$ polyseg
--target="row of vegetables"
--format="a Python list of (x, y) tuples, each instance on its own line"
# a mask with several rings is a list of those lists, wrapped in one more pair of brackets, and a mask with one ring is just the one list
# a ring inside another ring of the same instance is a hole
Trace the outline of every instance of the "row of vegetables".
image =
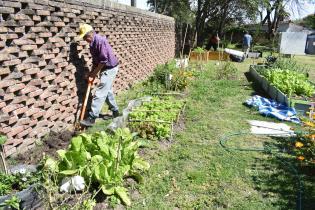
[[(263, 68), (257, 71), (264, 77), (274, 86), (289, 97), (303, 96), (303, 98), (308, 98), (314, 96), (315, 92), (315, 88), (314, 84), (309, 81), (308, 74), (309, 70), (304, 66), (299, 65), (294, 59), (269, 59), (273, 62), (267, 62), (267, 68)], [(291, 145), (292, 153), (296, 156), (297, 160), (306, 165), (314, 166), (315, 162), (315, 140), (314, 119), (304, 119), (303, 122), (304, 126), (297, 136)]]

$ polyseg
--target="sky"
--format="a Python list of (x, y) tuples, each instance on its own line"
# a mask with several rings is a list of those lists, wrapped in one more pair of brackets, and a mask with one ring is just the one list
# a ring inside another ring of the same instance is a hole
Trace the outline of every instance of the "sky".
[[(301, 3), (302, 1), (302, 8), (299, 13), (295, 5), (287, 5), (287, 8), (291, 15), (291, 20), (300, 19), (310, 14), (315, 14), (315, 0), (300, 0)], [(150, 9), (149, 8), (146, 2), (148, 1), (146, 0), (137, 0), (137, 7), (146, 10)], [(131, 0), (111, 0), (123, 4), (130, 5)]]
[[(147, 0), (138, 0), (136, 1), (137, 7), (137, 8), (144, 9), (144, 10), (148, 10), (149, 8), (147, 5)], [(111, 0), (122, 4), (130, 5), (131, 0)]]

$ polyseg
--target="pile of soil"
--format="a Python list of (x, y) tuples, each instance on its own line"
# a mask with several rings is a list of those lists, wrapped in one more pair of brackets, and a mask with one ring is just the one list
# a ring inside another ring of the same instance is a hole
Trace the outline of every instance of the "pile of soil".
[(44, 139), (43, 140), (42, 145), (39, 145), (30, 150), (25, 153), (17, 155), (18, 156), (14, 159), (17, 161), (22, 164), (39, 164), (39, 163), (42, 159), (44, 154), (49, 156), (52, 157), (57, 158), (57, 156), (56, 151), (60, 149), (65, 149), (67, 148), (69, 144), (71, 139), (75, 134), (74, 132), (66, 130), (58, 133), (56, 132), (52, 132)]

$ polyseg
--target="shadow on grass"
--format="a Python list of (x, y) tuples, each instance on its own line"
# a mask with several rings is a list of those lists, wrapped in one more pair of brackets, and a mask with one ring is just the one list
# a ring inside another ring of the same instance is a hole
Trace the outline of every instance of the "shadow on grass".
[[(293, 157), (287, 154), (292, 154), (291, 150), (294, 139), (290, 138), (279, 138), (273, 137), (275, 141), (271, 142), (265, 143), (265, 148), (270, 148), (279, 150), (281, 152), (272, 152), (270, 153), (266, 151), (266, 153), (270, 154), (267, 163), (258, 158), (255, 161), (252, 167), (252, 170), (256, 170), (260, 173), (257, 173), (252, 177), (257, 190), (261, 192), (273, 202), (273, 205), (277, 206), (281, 209), (295, 209), (302, 210), (314, 209), (315, 199), (315, 168), (303, 166)], [(278, 197), (277, 199), (273, 199), (273, 197)]]

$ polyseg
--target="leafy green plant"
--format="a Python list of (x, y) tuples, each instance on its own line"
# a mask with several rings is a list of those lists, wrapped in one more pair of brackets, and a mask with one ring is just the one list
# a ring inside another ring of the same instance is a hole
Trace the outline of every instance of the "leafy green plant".
[(282, 91), (284, 93), (290, 95), (290, 96), (294, 94), (299, 95), (311, 96), (313, 95), (315, 90), (313, 84), (309, 83), (307, 78), (305, 74), (290, 70), (288, 69), (272, 68), (266, 70), (260, 71), (261, 74), (276, 87)]
[(1, 203), (0, 207), (11, 207), (15, 209), (20, 210), (20, 205), (21, 199), (16, 196), (12, 196), (11, 198), (7, 200), (2, 204)]
[(107, 135), (104, 131), (91, 134), (83, 133), (76, 137), (72, 138), (70, 146), (68, 150), (58, 150), (59, 159), (58, 161), (48, 158), (45, 163), (44, 168), (53, 172), (57, 172), (61, 177), (79, 175), (83, 177), (87, 184), (88, 182), (92, 186), (98, 186), (101, 191), (106, 195), (111, 196), (116, 196), (122, 200), (127, 205), (131, 204), (128, 194), (128, 190), (123, 185), (123, 181), (126, 176), (137, 177), (135, 178), (142, 179), (140, 172), (149, 169), (149, 164), (143, 160), (137, 153), (140, 143), (134, 140), (134, 135), (127, 129), (117, 129), (114, 135)]
[(194, 49), (193, 52), (200, 53), (204, 53), (206, 50), (205, 49), (201, 47), (198, 47)]
[(24, 168), (19, 171), (15, 172), (12, 174), (8, 174), (0, 173), (0, 196), (8, 194), (12, 192), (13, 191), (20, 191), (24, 189), (25, 189), (31, 185), (40, 181), (40, 174), (36, 173), (26, 172)]
[(153, 98), (150, 102), (146, 102), (141, 106), (133, 110), (129, 115), (129, 121), (130, 121), (129, 125), (132, 130), (138, 133), (140, 137), (148, 139), (159, 139), (166, 138), (170, 137), (171, 131), (171, 125), (176, 118), (183, 105), (183, 101), (170, 98), (162, 100), (158, 98)]

